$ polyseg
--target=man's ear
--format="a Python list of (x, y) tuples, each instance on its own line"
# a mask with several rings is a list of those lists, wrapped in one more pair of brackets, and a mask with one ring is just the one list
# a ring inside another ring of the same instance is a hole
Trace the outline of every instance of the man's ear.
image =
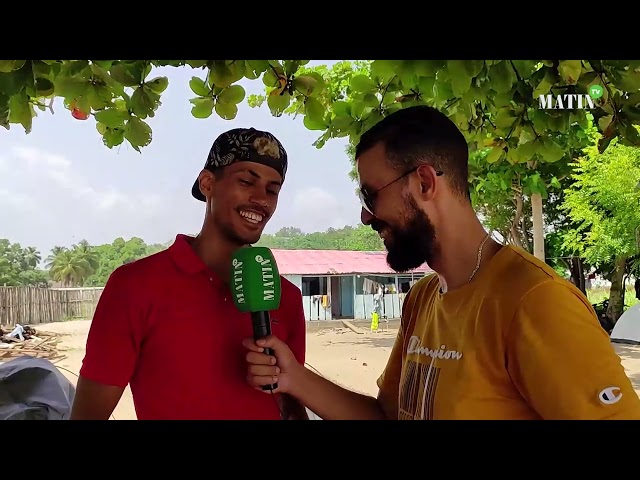
[(424, 201), (429, 201), (433, 199), (436, 193), (437, 185), (436, 181), (437, 177), (435, 169), (429, 165), (422, 165), (417, 169), (418, 183), (419, 181), (417, 196)]
[(204, 169), (200, 173), (198, 178), (200, 191), (205, 197), (209, 197), (213, 194), (215, 187), (215, 183), (216, 179), (214, 174), (208, 170)]

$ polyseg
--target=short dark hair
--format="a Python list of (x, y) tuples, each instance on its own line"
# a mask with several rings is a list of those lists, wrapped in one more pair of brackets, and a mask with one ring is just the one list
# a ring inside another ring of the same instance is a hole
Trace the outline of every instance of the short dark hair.
[(469, 151), (466, 139), (456, 125), (441, 112), (430, 106), (415, 106), (402, 109), (387, 116), (362, 135), (355, 152), (356, 160), (364, 152), (372, 148), (380, 142), (384, 145), (388, 161), (394, 168), (403, 172), (423, 164), (428, 164), (443, 172), (453, 190), (470, 201), (468, 174)]

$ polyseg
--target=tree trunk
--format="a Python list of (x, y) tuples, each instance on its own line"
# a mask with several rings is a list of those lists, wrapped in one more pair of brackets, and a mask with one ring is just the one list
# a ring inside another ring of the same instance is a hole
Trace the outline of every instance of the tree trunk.
[(611, 283), (608, 306), (606, 314), (614, 325), (622, 314), (624, 308), (623, 297), (623, 293), (624, 287), (623, 282), (625, 273), (627, 256), (620, 256), (615, 259), (613, 275), (611, 277)]
[(581, 257), (572, 256), (570, 260), (570, 264), (571, 280), (582, 292), (586, 297), (586, 282), (584, 274), (584, 268)]
[(544, 237), (543, 204), (541, 194), (535, 193), (531, 195), (532, 217), (533, 228), (534, 252), (533, 251), (534, 256), (543, 261), (545, 261)]
[(522, 249), (523, 245), (522, 241), (520, 237), (520, 232), (519, 228), (521, 221), (523, 207), (523, 203), (522, 194), (516, 191), (514, 200), (516, 207), (514, 218), (510, 229), (511, 237), (514, 243), (517, 247)]

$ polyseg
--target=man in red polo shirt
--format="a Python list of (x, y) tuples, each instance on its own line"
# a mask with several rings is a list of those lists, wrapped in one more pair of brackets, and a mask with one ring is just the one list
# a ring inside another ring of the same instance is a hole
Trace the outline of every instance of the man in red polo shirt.
[[(206, 204), (206, 213), (202, 228), (196, 238), (178, 234), (175, 243), (166, 250), (118, 268), (111, 275), (100, 298), (90, 329), (71, 416), (72, 419), (108, 419), (117, 405), (126, 386), (130, 385), (138, 419), (307, 419), (306, 410), (293, 398), (283, 394), (265, 395), (247, 385), (243, 338), (253, 335), (250, 314), (238, 312), (233, 303), (227, 283), (233, 251), (258, 241), (267, 222), (275, 212), (279, 194), (287, 169), (287, 154), (278, 140), (269, 133), (250, 128), (231, 130), (219, 136), (212, 146), (206, 164), (192, 188), (192, 195)], [(272, 331), (280, 338), (285, 338), (301, 364), (305, 359), (305, 321), (300, 289), (283, 278), (280, 309), (272, 313)]]

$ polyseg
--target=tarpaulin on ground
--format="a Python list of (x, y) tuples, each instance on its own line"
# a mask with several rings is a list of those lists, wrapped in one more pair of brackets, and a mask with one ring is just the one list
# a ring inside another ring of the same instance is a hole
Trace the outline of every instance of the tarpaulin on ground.
[(5, 363), (0, 364), (0, 420), (65, 420), (69, 418), (75, 394), (75, 387), (56, 367), (53, 363), (45, 359), (22, 356)]

